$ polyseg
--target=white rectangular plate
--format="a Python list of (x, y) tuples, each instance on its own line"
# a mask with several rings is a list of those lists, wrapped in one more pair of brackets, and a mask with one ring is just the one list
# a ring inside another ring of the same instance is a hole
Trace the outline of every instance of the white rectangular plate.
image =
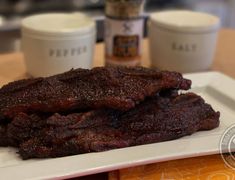
[(16, 153), (16, 149), (6, 148), (0, 148), (0, 179), (18, 179), (60, 179), (69, 178), (102, 172), (134, 166), (183, 158), (194, 157), (219, 153), (219, 141), (224, 131), (235, 122), (235, 81), (232, 79), (222, 74), (215, 72), (211, 72), (209, 73), (189, 74), (185, 76), (193, 81), (193, 87), (192, 91), (197, 93), (203, 97), (206, 101), (212, 105), (214, 109), (221, 112), (221, 122), (220, 127), (211, 131), (199, 132), (192, 135), (177, 140), (140, 146), (121, 149), (98, 153), (92, 153), (66, 157), (62, 158), (38, 160), (31, 160), (23, 161)]

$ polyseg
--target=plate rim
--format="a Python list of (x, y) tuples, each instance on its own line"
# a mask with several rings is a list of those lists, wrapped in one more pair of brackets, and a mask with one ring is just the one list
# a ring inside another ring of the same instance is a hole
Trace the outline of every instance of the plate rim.
[[(128, 156), (133, 157), (131, 162), (122, 161), (120, 156), (120, 163), (117, 159), (113, 165), (111, 161), (107, 160), (108, 165), (102, 165), (94, 161), (94, 165), (89, 168), (84, 167), (79, 170), (79, 164), (78, 160), (101, 160), (103, 156), (113, 157), (116, 153), (117, 156), (123, 153), (128, 152), (132, 150), (139, 153), (139, 157), (141, 157), (140, 150), (148, 150), (160, 145), (162, 147), (166, 146), (170, 143), (171, 144), (177, 143), (177, 141), (187, 141), (194, 142), (194, 140), (200, 138), (200, 137), (193, 139), (179, 139), (177, 140), (164, 142), (126, 148), (97, 153), (91, 153), (79, 155), (65, 157), (52, 159), (38, 160), (29, 160), (29, 163), (26, 163), (4, 167), (0, 167), (0, 177), (7, 179), (13, 179), (17, 176), (17, 179), (57, 179), (70, 178), (105, 172), (122, 168), (126, 168), (136, 166), (152, 163), (160, 162), (185, 158), (193, 157), (216, 154), (219, 153), (219, 147), (215, 148), (215, 144), (210, 148), (205, 149), (203, 153), (199, 153), (192, 151), (180, 156), (173, 153), (170, 157), (154, 158), (150, 157), (146, 159), (143, 158), (138, 160), (134, 159), (135, 157), (134, 153)], [(219, 72), (213, 71), (210, 72), (187, 74), (184, 75), (185, 78), (189, 78), (193, 80), (193, 87), (204, 87), (209, 85), (220, 90), (225, 95), (231, 97), (235, 102), (235, 95), (232, 94), (235, 90), (235, 80)], [(70, 166), (77, 166), (70, 169), (71, 170), (66, 170), (66, 161), (70, 161)], [(218, 138), (218, 135), (210, 135), (202, 138)], [(225, 85), (230, 86), (226, 89)], [(43, 170), (42, 166), (44, 166), (44, 172)], [(27, 171), (31, 173), (26, 174)], [(192, 147), (194, 146), (192, 143)]]

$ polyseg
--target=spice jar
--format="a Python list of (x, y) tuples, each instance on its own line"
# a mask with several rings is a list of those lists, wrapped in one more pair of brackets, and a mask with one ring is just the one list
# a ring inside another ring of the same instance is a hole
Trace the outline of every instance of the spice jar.
[(106, 6), (105, 13), (106, 11), (105, 32), (105, 47), (106, 45), (105, 51), (106, 65), (112, 65), (133, 66), (140, 65), (141, 61), (142, 50), (143, 32), (144, 18), (143, 20), (142, 14), (145, 0), (106, 0)]

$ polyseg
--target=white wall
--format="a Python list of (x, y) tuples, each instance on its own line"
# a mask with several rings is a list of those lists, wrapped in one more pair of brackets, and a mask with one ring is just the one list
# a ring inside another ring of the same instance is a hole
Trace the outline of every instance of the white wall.
[(223, 27), (234, 27), (235, 29), (235, 0), (185, 0), (186, 4), (192, 9), (198, 11), (210, 13), (220, 17), (222, 24)]
[(233, 28), (235, 28), (235, 0), (229, 0), (230, 14), (230, 18), (229, 19), (230, 25), (229, 26)]

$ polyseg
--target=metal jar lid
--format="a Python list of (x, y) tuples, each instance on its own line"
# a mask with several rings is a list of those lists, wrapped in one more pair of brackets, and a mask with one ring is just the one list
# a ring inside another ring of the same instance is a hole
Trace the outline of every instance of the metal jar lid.
[(121, 19), (128, 19), (140, 17), (143, 12), (144, 4), (145, 0), (106, 0), (106, 9), (105, 7), (106, 16)]

